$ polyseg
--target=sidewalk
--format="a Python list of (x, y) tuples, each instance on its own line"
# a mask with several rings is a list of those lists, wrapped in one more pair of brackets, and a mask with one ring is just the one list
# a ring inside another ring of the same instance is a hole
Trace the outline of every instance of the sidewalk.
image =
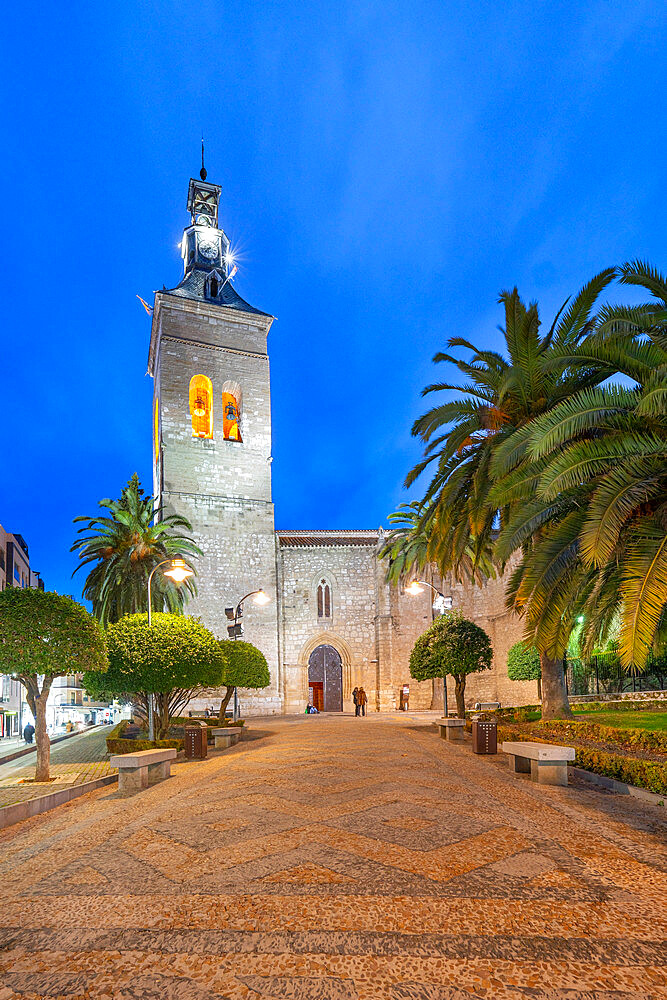
[(82, 784), (116, 771), (109, 766), (106, 749), (106, 739), (109, 727), (103, 727), (80, 734), (76, 734), (52, 747), (51, 758), (51, 777), (57, 779), (46, 783), (23, 784), (24, 779), (33, 779), (35, 771), (36, 753), (31, 754), (3, 766), (0, 770), (0, 808), (21, 802), (77, 784)]

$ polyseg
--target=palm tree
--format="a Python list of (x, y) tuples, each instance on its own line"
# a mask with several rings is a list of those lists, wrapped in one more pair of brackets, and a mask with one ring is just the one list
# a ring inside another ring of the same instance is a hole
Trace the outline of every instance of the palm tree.
[[(420, 573), (431, 563), (447, 565), (448, 560), (439, 558), (438, 543), (440, 536), (433, 528), (433, 520), (420, 501), (407, 504), (400, 504), (395, 512), (387, 516), (393, 527), (387, 534), (385, 543), (379, 553), (380, 558), (388, 558), (386, 581), (399, 585), (415, 573)], [(459, 581), (475, 582), (481, 585), (486, 579), (496, 576), (490, 550), (478, 556), (474, 538), (470, 539), (458, 563), (452, 571)]]
[(607, 307), (601, 311), (598, 328), (571, 351), (560, 354), (558, 365), (587, 367), (598, 364), (624, 378), (622, 383), (582, 390), (534, 422), (529, 436), (528, 461), (537, 473), (536, 498), (526, 503), (501, 536), (498, 548), (501, 558), (521, 544), (525, 553), (512, 581), (511, 598), (516, 609), (525, 609), (533, 633), (552, 652), (562, 645), (563, 635), (574, 616), (584, 616), (583, 645), (588, 650), (618, 631), (619, 658), (625, 667), (643, 668), (665, 615), (667, 587), (667, 280), (645, 263), (629, 261), (620, 270), (621, 283), (645, 286), (657, 300), (637, 307)]
[[(190, 535), (179, 533), (192, 531), (190, 523), (181, 515), (165, 514), (163, 507), (155, 508), (153, 497), (144, 495), (136, 472), (124, 488), (118, 500), (102, 499), (98, 505), (110, 515), (97, 517), (79, 516), (73, 521), (86, 523), (77, 533), (83, 536), (75, 541), (70, 551), (78, 551), (80, 561), (74, 572), (93, 564), (87, 575), (82, 595), (92, 602), (94, 615), (103, 623), (114, 622), (124, 615), (147, 610), (147, 581), (152, 570), (164, 559), (180, 556), (194, 572), (194, 567), (189, 558), (202, 554)], [(152, 607), (156, 610), (180, 611), (191, 595), (196, 594), (196, 585), (191, 577), (178, 587), (161, 574), (156, 574), (152, 591)]]
[[(527, 456), (532, 422), (577, 391), (599, 384), (612, 371), (603, 359), (590, 366), (551, 366), (551, 358), (571, 352), (594, 328), (593, 308), (599, 296), (615, 275), (610, 267), (593, 278), (574, 298), (563, 305), (546, 335), (541, 336), (538, 304), (524, 305), (516, 288), (499, 296), (505, 311), (504, 339), (508, 357), (497, 352), (481, 350), (458, 336), (449, 340), (448, 347), (463, 347), (473, 352), (470, 362), (442, 353), (433, 359), (452, 363), (469, 379), (462, 385), (440, 383), (426, 387), (423, 394), (455, 390), (459, 397), (436, 406), (415, 422), (412, 432), (425, 442), (425, 457), (409, 474), (405, 485), (411, 485), (434, 461), (437, 465), (423, 501), (432, 525), (428, 553), (437, 553), (440, 570), (459, 570), (473, 538), (472, 569), (476, 571), (486, 553), (494, 550), (497, 531), (525, 506), (526, 495), (536, 484), (543, 467)], [(543, 713), (546, 719), (570, 714), (563, 678), (561, 656), (555, 657), (536, 640), (540, 652), (543, 678)], [(525, 608), (512, 601), (512, 606), (523, 612)], [(511, 553), (498, 561), (502, 567)]]

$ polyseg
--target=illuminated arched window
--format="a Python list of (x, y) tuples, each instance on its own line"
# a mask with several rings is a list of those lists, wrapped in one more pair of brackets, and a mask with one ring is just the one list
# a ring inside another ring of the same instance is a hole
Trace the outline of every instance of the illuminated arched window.
[(213, 398), (212, 383), (208, 377), (198, 374), (191, 378), (189, 392), (189, 404), (192, 423), (192, 436), (200, 438), (211, 438), (213, 434)]
[(223, 435), (224, 439), (242, 442), (240, 427), (241, 419), (241, 413), (242, 395), (240, 386), (236, 382), (228, 381), (223, 384), (222, 391)]
[(332, 610), (331, 591), (331, 586), (324, 577), (320, 582), (317, 589), (317, 605), (318, 619), (326, 619), (331, 617)]

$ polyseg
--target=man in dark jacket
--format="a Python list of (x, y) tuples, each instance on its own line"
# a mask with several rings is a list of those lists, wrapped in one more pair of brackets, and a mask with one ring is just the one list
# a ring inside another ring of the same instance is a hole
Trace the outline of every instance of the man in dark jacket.
[(35, 731), (34, 727), (31, 723), (27, 723), (23, 731), (23, 735), (24, 741), (28, 744), (32, 744)]

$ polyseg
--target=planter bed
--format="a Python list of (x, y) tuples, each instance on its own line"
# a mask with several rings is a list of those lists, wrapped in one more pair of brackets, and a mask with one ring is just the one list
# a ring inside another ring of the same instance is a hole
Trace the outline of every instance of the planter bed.
[(524, 740), (548, 743), (557, 743), (574, 747), (576, 752), (575, 765), (589, 771), (660, 794), (667, 794), (667, 741), (664, 733), (627, 729), (617, 729), (586, 722), (572, 722), (566, 720), (522, 725), (500, 725), (498, 729), (498, 742)]

